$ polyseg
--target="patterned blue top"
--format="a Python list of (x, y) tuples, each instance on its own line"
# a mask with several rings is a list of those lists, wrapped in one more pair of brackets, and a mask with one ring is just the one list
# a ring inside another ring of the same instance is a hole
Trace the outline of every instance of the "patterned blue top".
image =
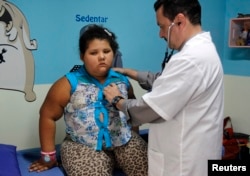
[(127, 98), (128, 94), (128, 90), (129, 82), (127, 78), (121, 74), (117, 73), (112, 70), (109, 71), (106, 81), (102, 84), (88, 74), (84, 66), (74, 72), (69, 72), (66, 76), (70, 83), (72, 88), (70, 101), (65, 108), (64, 117), (66, 125), (66, 132), (70, 135), (72, 140), (86, 145), (96, 150), (102, 150), (102, 146), (109, 147), (121, 146), (127, 143), (131, 137), (131, 133), (130, 126), (127, 122), (125, 115), (121, 111), (117, 111), (112, 105), (105, 100), (103, 93), (103, 88), (111, 83), (115, 83), (119, 88), (123, 96), (123, 97)]

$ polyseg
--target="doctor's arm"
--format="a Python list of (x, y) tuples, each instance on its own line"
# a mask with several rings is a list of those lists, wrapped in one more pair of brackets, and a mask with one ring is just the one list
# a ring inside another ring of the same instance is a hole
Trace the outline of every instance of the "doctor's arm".
[[(146, 123), (158, 123), (164, 121), (150, 106), (148, 106), (142, 98), (138, 99), (120, 99), (114, 106), (123, 112), (126, 116), (127, 117), (131, 119), (132, 126), (133, 125), (140, 125)], [(119, 90), (115, 84), (111, 84), (104, 89), (104, 94), (106, 99), (111, 103), (116, 96), (121, 96), (121, 94)]]
[(153, 83), (158, 76), (160, 76), (160, 73), (155, 73), (157, 74), (147, 71), (137, 71), (132, 69), (126, 68), (120, 68), (116, 67), (118, 68), (113, 68), (113, 70), (122, 74), (129, 77), (134, 80), (138, 82), (141, 87), (146, 90), (151, 90)]
[(158, 115), (150, 106), (148, 106), (142, 98), (141, 98), (137, 100), (129, 99), (119, 101), (116, 106), (119, 109), (128, 117), (130, 117), (132, 125), (139, 125), (147, 123), (159, 123), (165, 121), (165, 120)]

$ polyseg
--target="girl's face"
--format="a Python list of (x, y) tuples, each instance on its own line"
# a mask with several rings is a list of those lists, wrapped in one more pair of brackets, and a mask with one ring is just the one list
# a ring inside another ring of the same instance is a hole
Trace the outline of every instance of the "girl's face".
[(114, 54), (110, 45), (108, 41), (104, 39), (95, 39), (91, 41), (90, 41), (85, 53), (83, 54), (81, 54), (81, 58), (85, 65), (86, 69), (90, 75), (94, 77), (101, 82), (105, 80), (106, 77), (108, 72), (112, 65)]

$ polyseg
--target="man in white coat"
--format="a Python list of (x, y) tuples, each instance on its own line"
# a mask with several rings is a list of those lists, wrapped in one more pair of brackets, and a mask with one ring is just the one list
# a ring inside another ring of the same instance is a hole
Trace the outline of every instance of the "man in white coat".
[(117, 68), (116, 71), (120, 72), (138, 81), (141, 86), (149, 91), (138, 100), (126, 99), (122, 97), (115, 84), (106, 87), (104, 93), (107, 100), (114, 106), (124, 112), (131, 121), (135, 124), (149, 123), (149, 141), (148, 145), (149, 173), (150, 176), (206, 176), (208, 172), (208, 160), (220, 159), (222, 151), (222, 135), (224, 99), (223, 84), (223, 71), (221, 62), (209, 32), (202, 31), (201, 22), (201, 7), (198, 0), (157, 0), (154, 5), (156, 16), (157, 24), (160, 28), (159, 36), (166, 40), (170, 49), (179, 51), (172, 55), (167, 55), (163, 63), (163, 70), (159, 73), (155, 74), (148, 72), (141, 72), (125, 68)]

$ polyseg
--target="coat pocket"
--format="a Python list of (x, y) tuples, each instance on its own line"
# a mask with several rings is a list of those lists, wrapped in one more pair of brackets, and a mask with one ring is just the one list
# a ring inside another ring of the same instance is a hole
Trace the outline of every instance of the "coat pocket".
[(164, 170), (164, 154), (151, 149), (148, 150), (149, 164), (149, 176), (163, 176)]

